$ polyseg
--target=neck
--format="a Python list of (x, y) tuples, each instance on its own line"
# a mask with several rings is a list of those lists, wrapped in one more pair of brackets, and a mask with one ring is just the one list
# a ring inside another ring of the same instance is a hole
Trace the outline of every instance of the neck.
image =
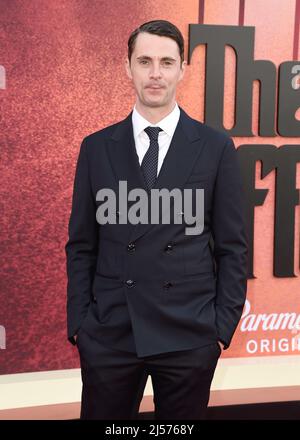
[(136, 109), (145, 119), (153, 124), (157, 123), (169, 114), (174, 110), (176, 104), (174, 100), (170, 105), (162, 107), (149, 107), (143, 106), (140, 102), (136, 102)]

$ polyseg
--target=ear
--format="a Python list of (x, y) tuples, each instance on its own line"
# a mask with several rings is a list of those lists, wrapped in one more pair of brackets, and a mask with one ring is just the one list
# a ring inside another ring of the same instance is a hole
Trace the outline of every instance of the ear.
[(130, 64), (128, 57), (127, 57), (125, 61), (125, 67), (126, 73), (130, 80), (131, 78), (132, 80), (132, 76)]
[(184, 61), (181, 64), (181, 70), (179, 78), (179, 82), (180, 81), (182, 80), (184, 76), (187, 63), (188, 62)]

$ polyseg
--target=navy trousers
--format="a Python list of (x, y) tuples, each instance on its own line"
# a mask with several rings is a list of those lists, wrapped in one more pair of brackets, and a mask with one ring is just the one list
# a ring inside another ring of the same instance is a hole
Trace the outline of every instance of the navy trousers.
[(138, 413), (148, 376), (151, 375), (156, 420), (172, 420), (176, 419), (187, 420), (199, 420), (205, 418), (213, 376), (221, 351), (218, 342), (195, 349), (171, 352), (139, 358), (133, 353), (112, 349), (104, 346), (97, 340), (93, 338), (81, 328), (76, 339), (80, 357), (82, 384), (81, 419), (118, 420), (134, 420), (138, 418)]

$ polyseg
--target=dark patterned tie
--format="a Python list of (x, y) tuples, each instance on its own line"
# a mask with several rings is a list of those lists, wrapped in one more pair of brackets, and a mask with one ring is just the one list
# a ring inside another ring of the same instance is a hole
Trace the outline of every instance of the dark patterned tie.
[(141, 168), (146, 181), (147, 186), (149, 191), (154, 185), (157, 177), (158, 157), (158, 153), (159, 149), (158, 138), (159, 132), (163, 130), (159, 127), (153, 127), (149, 126), (144, 130), (150, 138), (150, 144), (141, 164)]

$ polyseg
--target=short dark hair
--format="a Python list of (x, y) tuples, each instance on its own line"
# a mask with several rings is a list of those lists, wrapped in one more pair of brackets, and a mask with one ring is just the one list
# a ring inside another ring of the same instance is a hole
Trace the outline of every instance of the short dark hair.
[(134, 50), (136, 39), (139, 33), (145, 32), (157, 35), (162, 36), (168, 37), (172, 39), (177, 43), (179, 50), (181, 61), (182, 63), (184, 60), (184, 40), (181, 32), (175, 25), (168, 21), (164, 20), (153, 20), (143, 24), (133, 31), (130, 36), (128, 40), (128, 58), (130, 63), (131, 57)]

